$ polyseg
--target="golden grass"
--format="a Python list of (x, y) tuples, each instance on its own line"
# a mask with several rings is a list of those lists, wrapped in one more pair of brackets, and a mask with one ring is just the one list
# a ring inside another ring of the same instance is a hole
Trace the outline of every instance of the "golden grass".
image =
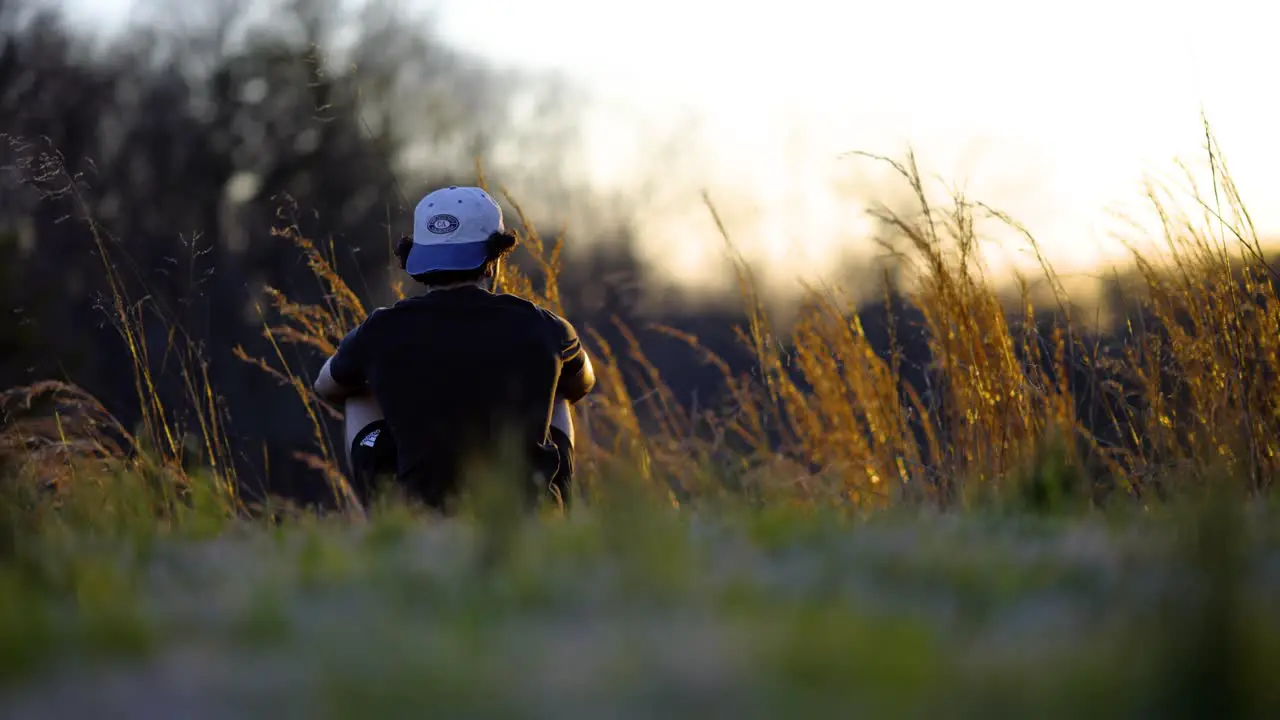
[[(132, 300), (116, 261), (130, 265), (128, 255), (93, 218), (77, 184), (59, 154), (47, 152), (20, 156), (19, 169), (27, 173), (27, 182), (50, 198), (67, 198), (88, 227), (109, 288), (106, 314), (124, 343), (142, 420), (130, 430), (85, 390), (67, 382), (46, 381), (0, 393), (0, 460), (16, 466), (16, 473), (54, 491), (55, 501), (74, 491), (79, 482), (98, 482), (123, 474), (150, 480), (147, 500), (159, 516), (171, 515), (199, 481), (202, 496), (212, 497), (229, 514), (243, 509), (225, 427), (226, 413), (210, 381), (208, 366), (195, 343), (162, 304), (148, 299)], [(181, 416), (163, 404), (157, 389), (157, 366), (179, 379), (186, 406)], [(146, 337), (157, 326), (166, 335), (165, 358), (153, 359)], [(25, 149), (11, 139), (15, 151)]]
[[(626, 347), (614, 348), (592, 329), (583, 331), (598, 369), (600, 387), (577, 411), (580, 481), (590, 493), (622, 466), (638, 474), (676, 503), (704, 492), (725, 492), (729, 485), (758, 499), (875, 508), (909, 500), (951, 506), (1034, 472), (1049, 451), (1090, 484), (1145, 498), (1178, 482), (1234, 477), (1255, 493), (1270, 488), (1277, 475), (1280, 444), (1280, 304), (1272, 271), (1211, 134), (1205, 133), (1214, 179), (1213, 195), (1194, 190), (1199, 219), (1175, 212), (1170, 193), (1152, 186), (1148, 197), (1164, 222), (1165, 256), (1155, 259), (1133, 248), (1140, 290), (1126, 301), (1126, 333), (1109, 352), (1075, 325), (1068, 296), (1047, 261), (1040, 267), (1057, 301), (1049, 317), (1040, 317), (1024, 279), (1017, 313), (986, 278), (977, 251), (979, 218), (996, 218), (1021, 231), (1035, 249), (1033, 236), (993, 209), (957, 196), (939, 208), (927, 196), (913, 156), (900, 163), (882, 157), (913, 190), (918, 204), (911, 216), (880, 210), (878, 219), (897, 234), (899, 258), (910, 266), (913, 282), (897, 305), (918, 313), (931, 358), (923, 386), (909, 383), (901, 352), (873, 348), (849, 299), (839, 289), (804, 287), (800, 315), (786, 332), (775, 330), (747, 264), (724, 233), (748, 319), (737, 335), (757, 361), (752, 372), (737, 374), (693, 337), (672, 328), (653, 328), (688, 343), (691, 361), (712, 363), (722, 371), (727, 401), (715, 408), (681, 407), (631, 331), (617, 324)], [(332, 267), (333, 247), (323, 249), (288, 227), (276, 233), (303, 253), (324, 294), (320, 303), (302, 304), (268, 287), (269, 310), (262, 332), (275, 349), (273, 358), (240, 357), (294, 388), (315, 429), (313, 451), (299, 456), (323, 473), (341, 497), (350, 498), (324, 419), (341, 415), (310, 392), (310, 368), (293, 367), (285, 360), (284, 346), (302, 347), (324, 357), (367, 314), (363, 303)], [(543, 240), (513, 198), (507, 197), (532, 273), (506, 266), (500, 288), (565, 314), (558, 286), (562, 239)], [(211, 459), (226, 457), (213, 393), (204, 375), (190, 374), (190, 395), (205, 411), (197, 429)], [(139, 397), (154, 397), (143, 343), (134, 339), (142, 318), (129, 315), (122, 301), (113, 309), (134, 361)], [(143, 401), (146, 433), (163, 458), (179, 459), (182, 451), (163, 407)], [(1092, 420), (1083, 423), (1082, 399)], [(9, 434), (29, 432), (11, 424)]]

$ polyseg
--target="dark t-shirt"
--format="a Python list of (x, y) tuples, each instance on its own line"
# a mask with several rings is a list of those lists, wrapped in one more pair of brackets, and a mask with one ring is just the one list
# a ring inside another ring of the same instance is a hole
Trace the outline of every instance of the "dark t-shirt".
[(432, 291), (377, 310), (343, 339), (329, 367), (334, 381), (350, 390), (367, 386), (380, 405), (396, 445), (400, 480), (415, 483), (452, 483), (468, 457), (492, 452), (502, 433), (514, 433), (531, 448), (546, 445), (556, 394), (572, 403), (586, 396), (595, 383), (577, 331), (565, 319), (522, 298), (469, 286)]

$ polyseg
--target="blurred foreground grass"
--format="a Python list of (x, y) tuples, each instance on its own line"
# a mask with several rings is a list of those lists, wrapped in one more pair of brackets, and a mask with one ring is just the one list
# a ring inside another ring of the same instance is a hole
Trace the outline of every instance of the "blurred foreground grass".
[(567, 515), (515, 522), (481, 506), (457, 520), (428, 520), (390, 502), (373, 509), (366, 523), (303, 516), (275, 526), (196, 510), (164, 528), (112, 522), (112, 513), (32, 527), (22, 517), (9, 517), (0, 577), (0, 716), (173, 718), (554, 717), (1275, 717), (1280, 710), (1280, 534), (1275, 506), (1210, 501), (1141, 513), (1130, 509), (1052, 516), (974, 510), (959, 515), (900, 509), (861, 518), (827, 509), (702, 507), (677, 510), (638, 489)]
[[(1077, 324), (1059, 277), (1045, 264), (1048, 315), (1020, 276), (1021, 297), (1011, 299), (989, 284), (979, 257), (979, 218), (1021, 229), (1010, 218), (960, 197), (941, 209), (929, 198), (914, 161), (890, 164), (918, 199), (918, 212), (876, 214), (896, 238), (910, 284), (886, 289), (886, 307), (913, 311), (928, 355), (913, 382), (896, 335), (888, 348), (872, 346), (846, 292), (806, 288), (792, 328), (776, 330), (742, 258), (734, 255), (747, 321), (735, 331), (756, 362), (741, 373), (674, 328), (654, 328), (689, 343), (692, 360), (720, 368), (725, 392), (713, 407), (681, 406), (627, 327), (619, 351), (587, 329), (601, 384), (579, 411), (579, 502), (572, 513), (523, 520), (500, 495), (479, 495), (468, 514), (449, 522), (418, 517), (399, 504), (352, 508), (329, 427), (342, 413), (311, 394), (308, 370), (286, 362), (286, 346), (324, 357), (367, 310), (319, 247), (290, 228), (276, 231), (298, 247), (323, 292), (314, 304), (272, 290), (262, 332), (276, 355), (248, 361), (293, 389), (314, 428), (314, 446), (296, 451), (340, 501), (327, 516), (249, 502), (227, 437), (228, 416), (196, 345), (155, 306), (131, 297), (111, 262), (111, 239), (89, 222), (111, 291), (107, 311), (129, 350), (142, 422), (128, 429), (88, 392), (58, 381), (0, 392), (0, 717), (192, 718), (465, 716), (470, 717), (1280, 717), (1280, 548), (1275, 489), (1280, 470), (1280, 294), (1248, 215), (1208, 135), (1214, 194), (1192, 193), (1195, 215), (1175, 213), (1168, 193), (1149, 191), (1165, 232), (1162, 256), (1134, 247), (1136, 279), (1116, 308), (1122, 330), (1106, 345)], [(527, 262), (506, 272), (502, 288), (559, 311), (559, 242), (546, 245), (516, 208)], [(160, 399), (157, 367), (180, 380), (181, 398)]]

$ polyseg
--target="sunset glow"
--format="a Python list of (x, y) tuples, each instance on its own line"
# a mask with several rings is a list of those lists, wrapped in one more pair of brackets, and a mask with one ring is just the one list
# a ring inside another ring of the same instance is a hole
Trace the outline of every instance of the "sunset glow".
[[(1109, 233), (1117, 227), (1109, 213), (1142, 207), (1142, 180), (1146, 174), (1174, 175), (1176, 159), (1203, 162), (1200, 108), (1207, 110), (1262, 234), (1280, 233), (1280, 208), (1268, 201), (1280, 192), (1273, 168), (1280, 163), (1280, 137), (1271, 129), (1278, 103), (1267, 88), (1272, 27), (1262, 4), (1231, 0), (1208, 5), (1186, 1), (1136, 0), (1028, 3), (1013, 0), (861, 2), (728, 3), (715, 0), (652, 0), (642, 3), (604, 3), (585, 0), (424, 0), (417, 5), (435, 17), (442, 37), (508, 66), (560, 70), (596, 90), (605, 109), (582, 134), (590, 140), (587, 169), (599, 184), (623, 187), (657, 177), (670, 188), (661, 204), (638, 212), (646, 258), (689, 282), (707, 282), (709, 266), (720, 262), (720, 246), (699, 195), (704, 188), (719, 202), (738, 245), (767, 265), (773, 281), (784, 281), (855, 243), (863, 204), (901, 191), (875, 185), (868, 162), (843, 156), (853, 149), (900, 157), (910, 143), (926, 172), (1008, 212), (1032, 230), (1064, 272), (1086, 271), (1125, 254)], [(696, 120), (673, 156), (651, 157), (658, 140), (651, 128), (669, 127), (685, 116)]]

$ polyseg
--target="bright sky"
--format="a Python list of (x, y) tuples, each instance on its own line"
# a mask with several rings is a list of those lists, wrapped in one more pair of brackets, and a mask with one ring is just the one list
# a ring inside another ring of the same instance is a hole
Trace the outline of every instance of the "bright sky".
[[(1143, 173), (1172, 173), (1174, 159), (1202, 160), (1199, 109), (1203, 101), (1261, 232), (1280, 234), (1280, 133), (1273, 131), (1280, 99), (1271, 91), (1277, 10), (1263, 0), (1078, 0), (1072, 3), (1007, 0), (766, 1), (692, 0), (420, 0), (437, 8), (444, 36), (507, 64), (561, 69), (590, 84), (622, 110), (583, 132), (597, 141), (593, 155), (601, 179), (668, 173), (673, 191), (668, 204), (644, 217), (646, 251), (670, 270), (698, 282), (708, 263), (719, 263), (721, 247), (697, 195), (704, 184), (722, 202), (735, 240), (784, 276), (821, 264), (859, 232), (862, 197), (839, 191), (832, 179), (870, 166), (839, 155), (855, 148), (899, 157), (909, 141), (916, 149), (924, 170), (966, 188), (970, 196), (1007, 210), (1029, 227), (1066, 268), (1083, 269), (1118, 251), (1107, 235), (1109, 206), (1141, 201)], [(669, 121), (683, 111), (697, 114), (703, 135), (675, 161), (650, 147), (639, 126)]]
[[(741, 190), (755, 196), (731, 231), (778, 266), (814, 261), (855, 227), (860, 208), (835, 192), (827, 176), (867, 166), (838, 156), (854, 148), (897, 156), (909, 141), (917, 150), (925, 170), (967, 187), (972, 196), (1008, 210), (1032, 229), (1060, 262), (1083, 267), (1119, 250), (1107, 234), (1109, 205), (1141, 201), (1143, 173), (1172, 173), (1174, 158), (1203, 159), (1199, 109), (1203, 101), (1261, 230), (1280, 233), (1279, 134), (1273, 129), (1280, 101), (1268, 88), (1274, 62), (1274, 27), (1280, 13), (1257, 0), (1078, 0), (1072, 3), (1013, 0), (895, 0), (883, 2), (811, 0), (735, 4), (724, 0), (648, 0), (644, 2), (594, 2), (590, 0), (463, 0), (446, 4), (444, 31), (508, 62), (566, 68), (635, 107), (657, 113), (680, 104), (698, 110), (715, 160), (705, 169), (722, 196)], [(669, 230), (650, 240), (654, 248), (687, 242)], [(704, 242), (712, 261), (720, 246)]]

